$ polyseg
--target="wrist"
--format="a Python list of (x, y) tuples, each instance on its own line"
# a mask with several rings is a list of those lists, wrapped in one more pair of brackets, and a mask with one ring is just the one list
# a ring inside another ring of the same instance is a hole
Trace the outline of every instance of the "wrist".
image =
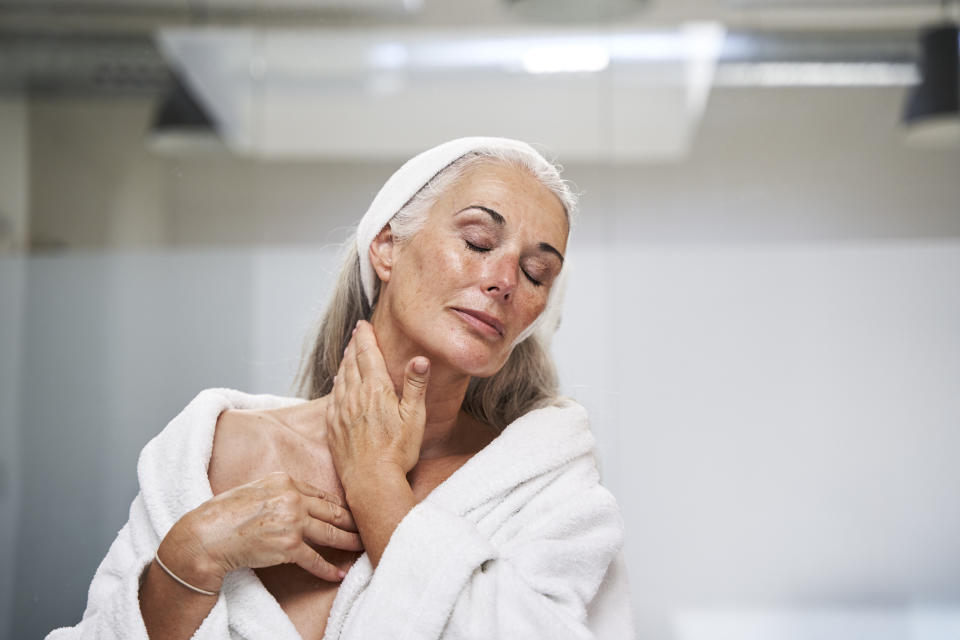
[(355, 499), (372, 495), (382, 494), (385, 489), (388, 493), (392, 489), (410, 488), (406, 477), (406, 473), (400, 464), (389, 462), (379, 462), (368, 465), (356, 466), (342, 475), (341, 482), (349, 504), (351, 496)]
[(193, 529), (189, 517), (183, 517), (167, 534), (157, 549), (157, 556), (169, 570), (185, 581), (195, 586), (208, 591), (219, 591), (228, 569), (208, 552), (201, 539)]
[(360, 535), (372, 566), (376, 567), (395, 529), (406, 515), (417, 504), (414, 495), (403, 468), (394, 464), (373, 466), (343, 482), (347, 502), (359, 530)]

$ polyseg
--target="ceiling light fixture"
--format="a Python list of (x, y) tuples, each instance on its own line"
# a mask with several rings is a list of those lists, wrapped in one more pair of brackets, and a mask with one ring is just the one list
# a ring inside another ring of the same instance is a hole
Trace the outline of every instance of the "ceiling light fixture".
[(948, 21), (925, 28), (921, 34), (921, 55), (920, 64), (921, 82), (909, 95), (902, 120), (906, 126), (906, 142), (914, 146), (933, 147), (960, 147), (960, 30), (956, 21)]
[(584, 46), (578, 46), (533, 48), (523, 53), (522, 64), (525, 71), (536, 74), (545, 73), (580, 72), (598, 72), (607, 68), (610, 63), (610, 52), (603, 46)]
[(205, 108), (195, 99), (190, 91), (176, 73), (172, 73), (170, 87), (163, 95), (147, 135), (146, 145), (150, 150), (157, 153), (174, 155), (201, 151), (222, 150), (223, 144), (217, 133), (213, 119), (209, 116)]

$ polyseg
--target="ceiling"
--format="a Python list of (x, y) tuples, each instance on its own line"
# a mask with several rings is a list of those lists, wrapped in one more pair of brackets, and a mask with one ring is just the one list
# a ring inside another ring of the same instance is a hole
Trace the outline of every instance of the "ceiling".
[(648, 26), (667, 25), (696, 20), (719, 21), (729, 29), (832, 30), (913, 29), (942, 16), (941, 2), (934, 0), (666, 0), (269, 0), (62, 0), (3, 0), (0, 4), (0, 30), (144, 31), (163, 25), (185, 25), (211, 22), (263, 25), (330, 26), (348, 24), (371, 26), (424, 25), (484, 25), (541, 22), (577, 22), (581, 23), (638, 22)]
[[(140, 0), (0, 0), (0, 92), (55, 95), (161, 96), (175, 69), (220, 125), (220, 133), (235, 152), (262, 156), (352, 156), (352, 140), (372, 137), (367, 129), (353, 131), (343, 123), (377, 121), (386, 127), (376, 139), (394, 141), (386, 148), (364, 145), (364, 153), (402, 156), (430, 141), (404, 138), (384, 113), (403, 123), (425, 118), (438, 137), (465, 135), (464, 122), (504, 135), (540, 139), (539, 132), (567, 131), (570, 140), (553, 140), (556, 150), (584, 160), (668, 160), (684, 156), (712, 86), (757, 86), (782, 82), (784, 63), (808, 67), (787, 69), (787, 83), (897, 85), (915, 83), (916, 30), (942, 16), (940, 2), (749, 0)], [(499, 59), (511, 43), (566, 47), (573, 38), (602, 41), (604, 48), (619, 37), (668, 39), (685, 52), (667, 59), (612, 57), (604, 73), (517, 76), (517, 60)], [(490, 103), (465, 109), (455, 89), (467, 70), (473, 92), (480, 86), (489, 95), (526, 96), (507, 107)], [(380, 42), (401, 50), (405, 59), (399, 70), (369, 60)], [(456, 63), (457, 55), (434, 53), (442, 50), (485, 49), (496, 59)], [(573, 128), (543, 117), (557, 104), (564, 105), (566, 120), (580, 123)], [(711, 34), (690, 45), (689, 32), (699, 30)], [(337, 123), (324, 131), (316, 122)], [(431, 60), (450, 61), (442, 70)], [(824, 66), (835, 74), (824, 80)]]
[(722, 26), (728, 36), (719, 57), (720, 65), (739, 62), (874, 62), (912, 63), (916, 56), (916, 29), (943, 15), (939, 1), (843, 0), (825, 1), (777, 0), (269, 0), (0, 0), (0, 92), (30, 91), (51, 94), (155, 94), (166, 86), (168, 66), (155, 45), (155, 35), (160, 29), (202, 26), (256, 28), (345, 29), (373, 36), (405, 30), (499, 30), (505, 28), (578, 28), (635, 30), (672, 29), (689, 22), (712, 22)]

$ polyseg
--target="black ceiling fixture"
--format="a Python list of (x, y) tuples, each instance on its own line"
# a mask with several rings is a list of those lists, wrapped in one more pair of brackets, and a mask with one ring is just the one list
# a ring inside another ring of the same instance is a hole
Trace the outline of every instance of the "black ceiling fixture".
[(210, 116), (200, 100), (196, 99), (184, 81), (175, 73), (170, 73), (170, 86), (162, 95), (147, 136), (147, 146), (154, 152), (172, 154), (222, 150), (223, 146), (214, 121)]
[(164, 95), (155, 115), (152, 127), (153, 131), (167, 131), (171, 129), (184, 130), (205, 131), (214, 129), (213, 122), (203, 107), (192, 95), (178, 75), (174, 73), (171, 76), (170, 86)]
[(946, 20), (941, 23), (924, 28), (920, 34), (921, 56), (919, 62), (921, 81), (910, 93), (905, 106), (903, 121), (907, 128), (907, 141), (923, 146), (947, 147), (960, 145), (960, 29), (955, 21)]

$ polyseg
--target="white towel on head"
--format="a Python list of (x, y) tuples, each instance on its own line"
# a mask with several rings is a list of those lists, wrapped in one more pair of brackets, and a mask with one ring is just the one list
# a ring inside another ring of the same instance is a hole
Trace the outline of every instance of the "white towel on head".
[[(620, 550), (623, 536), (622, 522), (614, 498), (601, 486), (591, 451), (594, 444), (583, 408), (568, 400), (522, 416), (416, 506), (396, 528), (375, 572), (365, 553), (350, 569), (333, 604), (324, 638), (333, 640), (502, 638), (598, 638), (618, 640), (634, 637)], [(104, 639), (147, 640), (138, 600), (140, 579), (162, 538), (179, 518), (212, 496), (207, 474), (217, 417), (225, 409), (266, 409), (295, 404), (303, 400), (216, 389), (204, 391), (144, 448), (137, 467), (141, 490), (131, 506), (129, 518), (94, 575), (83, 620), (74, 627), (53, 630), (47, 640)], [(228, 574), (216, 603), (193, 637), (197, 640), (248, 639), (301, 640), (295, 627), (252, 570), (242, 569)]]
[[(404, 163), (386, 182), (378, 192), (357, 228), (356, 241), (360, 263), (361, 280), (368, 303), (372, 303), (376, 287), (377, 277), (368, 255), (370, 245), (375, 237), (402, 207), (425, 185), (435, 176), (454, 161), (472, 151), (506, 149), (518, 151), (529, 157), (545, 170), (556, 172), (556, 168), (528, 143), (512, 139), (495, 137), (467, 137), (451, 140), (420, 153)], [(517, 337), (515, 345), (536, 332), (544, 344), (548, 344), (559, 321), (565, 267), (552, 285), (546, 308), (534, 322)], [(544, 331), (537, 331), (542, 325)]]

